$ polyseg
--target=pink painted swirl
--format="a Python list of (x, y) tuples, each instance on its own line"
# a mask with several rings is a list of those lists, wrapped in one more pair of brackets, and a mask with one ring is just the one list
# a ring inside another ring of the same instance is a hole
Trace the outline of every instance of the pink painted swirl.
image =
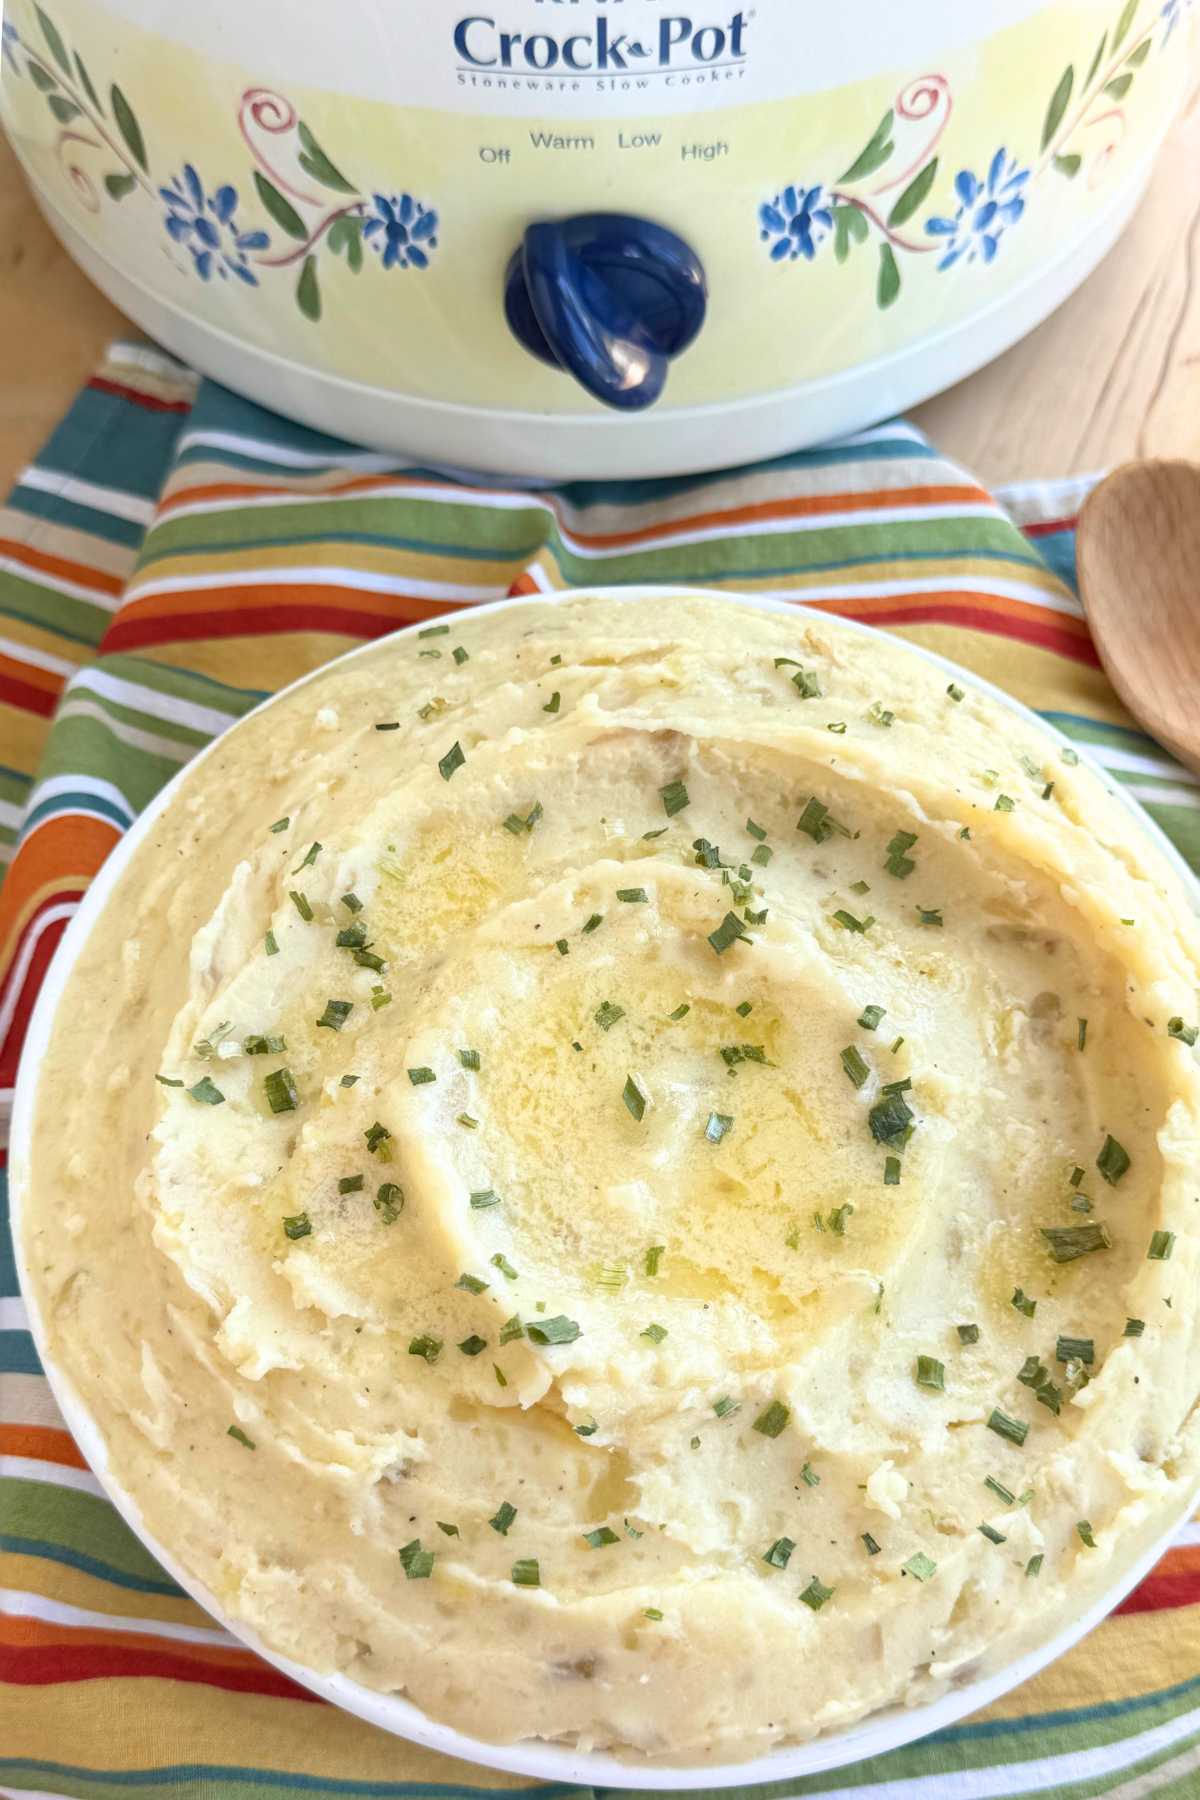
[(252, 130), (275, 136), (290, 136), (296, 129), (299, 121), (295, 107), (285, 96), (266, 88), (251, 88), (244, 92), (240, 103), (238, 121), (241, 134), (255, 161), (276, 186), (307, 205), (322, 205), (320, 198), (299, 187), (272, 163), (252, 134)]
[(932, 134), (923, 143), (917, 154), (897, 173), (892, 174), (871, 190), (873, 195), (880, 195), (906, 183), (931, 157), (949, 121), (953, 108), (949, 81), (942, 74), (931, 73), (918, 76), (896, 95), (893, 105), (897, 118), (906, 121), (934, 120)]

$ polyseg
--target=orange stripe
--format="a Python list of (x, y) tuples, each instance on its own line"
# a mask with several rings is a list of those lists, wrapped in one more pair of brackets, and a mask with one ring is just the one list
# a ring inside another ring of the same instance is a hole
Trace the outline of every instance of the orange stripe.
[(895, 594), (887, 596), (826, 600), (817, 593), (804, 595), (802, 604), (819, 609), (836, 611), (843, 615), (849, 612), (856, 618), (868, 618), (872, 615), (891, 612), (907, 604), (917, 608), (939, 601), (970, 605), (973, 611), (1017, 619), (1034, 619), (1088, 642), (1090, 634), (1085, 621), (1073, 615), (1029, 601), (991, 594), (970, 588), (948, 588), (943, 590), (923, 591), (918, 595)]
[(34, 571), (92, 588), (97, 592), (118, 597), (124, 584), (120, 578), (82, 564), (38, 550), (28, 544), (0, 536), (0, 553)]
[(56, 1463), (63, 1466), (87, 1469), (88, 1465), (71, 1437), (66, 1431), (51, 1427), (8, 1424), (0, 1423), (0, 1454), (7, 1454)]
[(95, 1627), (69, 1626), (28, 1616), (0, 1615), (0, 1644), (25, 1647), (67, 1645), (75, 1649), (102, 1646), (136, 1649), (141, 1652), (161, 1651), (194, 1662), (225, 1668), (260, 1667), (260, 1660), (248, 1649), (197, 1644), (157, 1635), (151, 1630), (136, 1633)]
[[(884, 490), (851, 491), (825, 495), (794, 496), (689, 514), (677, 520), (611, 533), (584, 533), (574, 526), (563, 526), (575, 542), (595, 548), (622, 547), (663, 540), (682, 533), (715, 526), (724, 529), (795, 517), (819, 517), (850, 510), (868, 514), (901, 505), (924, 506), (939, 504), (995, 504), (985, 489), (971, 484), (946, 484)], [(367, 494), (389, 488), (412, 489), (431, 486), (428, 482), (396, 475), (363, 476), (315, 493), (273, 484), (215, 483), (170, 496), (159, 505), (160, 518), (195, 502), (227, 500), (244, 503), (249, 496), (291, 498), (299, 504), (338, 495)], [(473, 494), (485, 498), (502, 490), (472, 487), (438, 488), (438, 492), (466, 502)], [(539, 493), (531, 497), (531, 504), (549, 508), (562, 526), (564, 509), (554, 504), (554, 497)]]
[(59, 693), (64, 685), (67, 677), (54, 671), (46, 670), (34, 664), (23, 662), (0, 653), (0, 676), (5, 676), (46, 693)]
[(281, 568), (279, 582), (240, 588), (234, 581), (218, 590), (152, 595), (144, 599), (132, 598), (123, 605), (114, 624), (116, 639), (120, 640), (120, 628), (133, 618), (170, 619), (184, 616), (238, 614), (249, 605), (261, 610), (301, 606), (335, 613), (345, 611), (391, 620), (400, 609), (413, 618), (446, 614), (473, 603), (443, 601), (405, 594), (401, 580), (394, 590), (383, 593), (348, 587), (289, 582)]
[(51, 817), (37, 826), (20, 847), (0, 892), (0, 972), (8, 972), (18, 937), (42, 902), (56, 895), (86, 887), (122, 834), (114, 826), (93, 816)]

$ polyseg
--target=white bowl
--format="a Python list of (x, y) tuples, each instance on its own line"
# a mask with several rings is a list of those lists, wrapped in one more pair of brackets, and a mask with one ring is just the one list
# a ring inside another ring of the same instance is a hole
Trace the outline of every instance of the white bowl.
[[(273, 1651), (251, 1629), (225, 1612), (220, 1603), (146, 1528), (136, 1503), (110, 1472), (105, 1442), (65, 1371), (54, 1364), (24, 1256), (22, 1229), (39, 1070), (50, 1040), (57, 1008), (71, 971), (125, 866), (198, 762), (212, 751), (211, 744), (166, 785), (113, 851), (84, 897), (46, 974), (28, 1030), (15, 1092), (10, 1145), (10, 1203), (17, 1273), (27, 1305), (32, 1335), (56, 1401), (76, 1442), (120, 1515), (178, 1585), (221, 1625), (269, 1663), (323, 1699), (391, 1733), (468, 1762), (558, 1783), (666, 1790), (723, 1787), (804, 1778), (880, 1755), (954, 1723), (1019, 1685), (1074, 1646), (1142, 1580), (1196, 1506), (1195, 1493), (1092, 1605), (1053, 1638), (999, 1670), (918, 1706), (887, 1708), (850, 1727), (737, 1764), (672, 1766), (533, 1740), (504, 1745), (483, 1742), (431, 1720), (407, 1700), (372, 1690), (341, 1675), (321, 1675)], [(1200, 912), (1200, 883), (1173, 845), (1136, 802), (1082, 751), (1082, 756), (1174, 868)], [(1005, 692), (931, 651), (906, 641), (905, 648), (1006, 707), (1017, 718), (1063, 745), (1071, 741)], [(472, 616), (532, 604), (556, 604), (585, 592), (632, 602), (645, 595), (679, 593), (679, 587), (642, 587), (576, 590), (504, 600), (470, 608)], [(811, 608), (763, 596), (690, 589), (699, 593), (828, 625), (827, 617)], [(327, 664), (269, 698), (254, 714), (327, 672)], [(343, 663), (379, 647), (374, 639), (336, 660)], [(874, 636), (876, 627), (841, 619), (844, 628)], [(415, 624), (395, 636), (417, 631)]]

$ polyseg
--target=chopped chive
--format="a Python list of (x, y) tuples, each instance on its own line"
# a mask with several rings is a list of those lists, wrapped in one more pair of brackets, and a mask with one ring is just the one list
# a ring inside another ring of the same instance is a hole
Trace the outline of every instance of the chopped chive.
[(845, 721), (831, 721), (826, 723), (826, 730), (835, 735), (845, 735), (847, 730), (847, 726)]
[(201, 1080), (187, 1089), (188, 1094), (196, 1101), (202, 1104), (213, 1106), (223, 1104), (225, 1100), (224, 1094), (206, 1074)]
[(487, 1290), (490, 1284), (477, 1277), (467, 1273), (463, 1273), (454, 1285), (458, 1289), (477, 1295)]
[(660, 1324), (651, 1322), (639, 1335), (656, 1345), (665, 1340), (668, 1335), (668, 1330)]
[(832, 914), (833, 919), (845, 929), (857, 934), (865, 934), (874, 922), (874, 918), (869, 914), (865, 920), (860, 920), (854, 915), (844, 909), (838, 909)]
[(523, 1558), (513, 1562), (511, 1576), (513, 1584), (520, 1587), (537, 1588), (541, 1586), (539, 1561), (534, 1558)]
[(799, 1595), (799, 1599), (814, 1612), (819, 1611), (828, 1600), (832, 1597), (835, 1590), (826, 1586), (814, 1575), (805, 1590)]
[[(247, 1055), (272, 1055), (279, 1054), (286, 1050), (286, 1040), (280, 1035), (250, 1035), (243, 1042), (243, 1052)], [(343, 1085), (351, 1085), (343, 1076)]]
[(555, 941), (555, 947), (560, 955), (565, 956), (569, 954), (569, 945), (566, 939), (560, 938)]
[(421, 1334), (412, 1338), (408, 1347), (408, 1353), (412, 1356), (421, 1358), (431, 1365), (437, 1361), (443, 1347), (442, 1341), (427, 1334)]
[(467, 1070), (478, 1071), (481, 1067), (481, 1057), (478, 1050), (468, 1048), (458, 1049), (458, 1058), (462, 1067)]
[(707, 1141), (714, 1144), (719, 1143), (731, 1128), (734, 1121), (732, 1116), (720, 1114), (716, 1112), (710, 1112), (705, 1128), (704, 1135)]
[(1028, 1423), (1014, 1419), (999, 1409), (993, 1409), (986, 1422), (988, 1428), (992, 1430), (998, 1435), (1018, 1446), (1023, 1445), (1030, 1429)]
[(573, 1342), (582, 1335), (580, 1327), (577, 1322), (560, 1314), (531, 1324), (527, 1328), (527, 1334), (531, 1341), (539, 1345), (546, 1346), (565, 1344)]
[(676, 779), (659, 790), (667, 818), (672, 817), (686, 808), (691, 803), (687, 788), (683, 781)]
[(500, 1196), (491, 1188), (484, 1190), (472, 1191), (469, 1196), (470, 1207), (475, 1210), (484, 1210), (500, 1204)]
[(480, 1354), (487, 1346), (487, 1340), (477, 1335), (471, 1335), (457, 1345), (461, 1353), (469, 1357), (474, 1357)]
[(946, 690), (947, 695), (955, 702), (960, 702), (965, 698), (964, 690), (956, 684), (952, 682), (948, 686)]
[(1062, 1394), (1060, 1389), (1052, 1382), (1046, 1380), (1036, 1389), (1035, 1396), (1038, 1402), (1048, 1407), (1057, 1417), (1060, 1413)]
[(870, 706), (867, 716), (870, 721), (882, 727), (889, 728), (894, 724), (895, 713), (884, 707), (881, 702), (875, 701)]
[(644, 1118), (647, 1101), (647, 1096), (634, 1076), (630, 1074), (626, 1078), (622, 1098), (626, 1107), (634, 1119), (640, 1123)]
[(619, 1535), (608, 1526), (604, 1526), (582, 1534), (584, 1542), (592, 1549), (597, 1549), (621, 1542)]
[(368, 1153), (377, 1154), (381, 1148), (391, 1137), (390, 1130), (379, 1121), (375, 1121), (370, 1127), (365, 1129), (364, 1136)]
[(767, 830), (748, 817), (745, 824), (746, 831), (757, 840), (761, 842), (768, 836)]
[(1106, 1227), (1099, 1222), (1084, 1225), (1052, 1228), (1040, 1228), (1040, 1233), (1050, 1247), (1055, 1262), (1068, 1262), (1089, 1253), (1111, 1247), (1112, 1241)]
[(473, 1130), (478, 1128), (478, 1121), (469, 1114), (463, 1112), (456, 1116), (456, 1122), (465, 1128)]
[(648, 903), (648, 897), (644, 888), (639, 887), (627, 889), (617, 889), (616, 894), (616, 900), (627, 903)]
[(881, 1553), (881, 1547), (869, 1532), (861, 1534), (861, 1540), (869, 1556), (874, 1556)]
[(991, 1475), (985, 1478), (984, 1485), (998, 1496), (1004, 1505), (1012, 1507), (1016, 1505), (1016, 1498), (1015, 1494)]
[(301, 918), (306, 922), (311, 922), (314, 916), (312, 908), (305, 894), (298, 890), (289, 890), (289, 896)]
[(419, 639), (449, 634), (451, 627), (447, 624), (431, 625), (421, 629), (416, 634)]
[(509, 1342), (521, 1339), (525, 1334), (525, 1328), (518, 1314), (513, 1315), (502, 1325), (498, 1338), (498, 1343), (501, 1347)]
[(816, 671), (800, 668), (791, 678), (799, 693), (802, 698), (820, 697), (822, 692)]
[(287, 829), (290, 824), (290, 817), (286, 816), (274, 822), (268, 829), (273, 834), (277, 834)]
[(1023, 1384), (1031, 1388), (1036, 1389), (1043, 1384), (1048, 1377), (1048, 1372), (1036, 1354), (1032, 1354), (1025, 1359), (1017, 1378)]
[(372, 1010), (377, 1011), (390, 1004), (392, 999), (391, 993), (380, 985), (372, 986), (370, 1001)]
[(455, 646), (452, 650), (453, 661), (460, 666), (469, 659), (469, 654), (465, 648), (461, 646)]
[(919, 915), (919, 921), (922, 926), (933, 927), (944, 927), (944, 920), (940, 908), (926, 908), (918, 905), (916, 909)]
[(440, 1521), (436, 1521), (439, 1530), (449, 1537), (460, 1537), (461, 1533), (457, 1525)]
[(588, 934), (594, 931), (602, 921), (603, 915), (599, 913), (592, 913), (582, 928), (582, 934)]
[(933, 1391), (944, 1391), (945, 1385), (944, 1377), (945, 1372), (943, 1363), (937, 1359), (920, 1353), (917, 1357), (914, 1379), (917, 1385)]
[(1010, 813), (1015, 809), (1015, 801), (1006, 794), (1002, 793), (998, 795), (994, 804), (994, 810), (999, 812)]
[(1092, 1526), (1089, 1520), (1081, 1520), (1076, 1522), (1076, 1530), (1082, 1542), (1088, 1547), (1093, 1549), (1097, 1548)]
[(909, 1076), (893, 1082), (884, 1084), (881, 1089), (882, 1094), (887, 1095), (902, 1094), (912, 1090), (913, 1083)]
[(181, 1079), (167, 1077), (157, 1073), (154, 1078), (157, 1083), (169, 1088), (177, 1088), (181, 1089), (185, 1087), (185, 1082)]
[(398, 1555), (407, 1579), (412, 1580), (430, 1578), (435, 1564), (435, 1552), (423, 1550), (419, 1539), (415, 1539), (399, 1550)]
[(289, 1240), (296, 1241), (310, 1235), (312, 1230), (311, 1220), (308, 1212), (304, 1211), (299, 1214), (283, 1217), (282, 1224), (285, 1235)]
[(374, 724), (374, 729), (379, 732), (388, 732), (400, 729), (400, 725), (398, 721), (395, 722), (378, 722)]
[(812, 1468), (810, 1463), (806, 1461), (801, 1470), (801, 1479), (807, 1487), (815, 1487), (820, 1485), (821, 1476)]
[(279, 947), (273, 930), (268, 930), (264, 939), (264, 947), (266, 955), (271, 956), (278, 954)]
[(818, 843), (823, 842), (833, 828), (827, 824), (829, 809), (814, 797), (810, 796), (797, 823), (797, 829), (812, 837)]
[(558, 691), (554, 691), (551, 696), (550, 701), (541, 708), (546, 714), (556, 714), (560, 711), (561, 695)]
[(323, 847), (319, 841), (314, 841), (307, 852), (301, 863), (295, 870), (291, 871), (292, 874), (298, 873), (305, 868), (314, 865)]
[(425, 1066), (416, 1068), (411, 1068), (407, 1070), (408, 1077), (412, 1086), (419, 1086), (435, 1082), (437, 1078), (435, 1072)]
[(667, 833), (668, 827), (663, 827), (655, 829), (649, 830), (643, 833), (641, 841), (655, 841), (659, 838)]
[(924, 1582), (930, 1579), (936, 1571), (937, 1564), (923, 1552), (918, 1552), (902, 1565), (903, 1571), (911, 1575), (920, 1582)]
[(759, 867), (767, 867), (772, 860), (773, 852), (770, 846), (760, 843), (751, 854), (750, 862)]
[(353, 951), (353, 960), (358, 966), (367, 968), (376, 973), (383, 973), (386, 962), (375, 953), (362, 948), (358, 948)]
[(488, 1522), (497, 1533), (503, 1536), (507, 1535), (510, 1527), (517, 1517), (517, 1509), (510, 1503), (504, 1500), (498, 1508), (497, 1512)]
[(1031, 1318), (1035, 1316), (1038, 1302), (1027, 1296), (1022, 1288), (1017, 1287), (1014, 1291), (1010, 1301), (1011, 1305), (1025, 1316)]
[(676, 1022), (684, 1018), (691, 1010), (689, 1003), (682, 1003), (668, 1015), (669, 1021)]
[(1075, 1360), (1088, 1365), (1093, 1364), (1095, 1359), (1095, 1348), (1093, 1339), (1076, 1338), (1059, 1334), (1056, 1343), (1056, 1360), (1065, 1363)]
[(886, 1015), (886, 1008), (873, 1004), (865, 1007), (862, 1014), (858, 1017), (857, 1022), (862, 1028), (871, 1031), (876, 1030), (880, 1022)]
[(692, 848), (696, 851), (695, 861), (696, 865), (710, 869), (722, 866), (718, 848), (703, 837), (693, 840)]
[(393, 1224), (403, 1210), (405, 1202), (404, 1190), (395, 1182), (384, 1182), (379, 1187), (372, 1203), (385, 1225)]
[(594, 1418), (586, 1422), (581, 1423), (573, 1427), (574, 1432), (578, 1435), (585, 1438), (594, 1435), (599, 1428)]
[(1176, 1239), (1175, 1234), (1168, 1230), (1156, 1230), (1152, 1235), (1147, 1254), (1148, 1260), (1155, 1260), (1164, 1261), (1170, 1259)]
[(1088, 1021), (1086, 1017), (1080, 1017), (1077, 1021), (1077, 1049), (1081, 1052), (1085, 1049), (1088, 1025)]
[(773, 1439), (778, 1437), (787, 1425), (790, 1417), (790, 1408), (774, 1398), (753, 1422), (753, 1429), (765, 1436)]
[(753, 1009), (753, 1003), (748, 1001), (742, 1001), (735, 1009), (738, 1015), (744, 1018), (748, 1016)]
[(607, 1033), (616, 1022), (626, 1015), (623, 1008), (606, 1000), (600, 1006), (594, 1014), (594, 1021), (601, 1030)]
[(496, 1382), (499, 1387), (504, 1388), (508, 1387), (508, 1381), (503, 1371), (498, 1364), (493, 1363), (493, 1371)]
[(1035, 1577), (1039, 1574), (1044, 1562), (1044, 1553), (1038, 1553), (1030, 1558), (1025, 1568), (1025, 1577), (1030, 1578)]
[(740, 1409), (740, 1404), (727, 1394), (713, 1403), (713, 1411), (719, 1420), (737, 1413)]
[(365, 947), (367, 941), (365, 924), (359, 922), (355, 922), (348, 926), (340, 928), (335, 938), (336, 947), (354, 949)]
[(644, 1272), (649, 1277), (657, 1276), (665, 1246), (661, 1245), (653, 1245), (646, 1250), (644, 1260)]
[(232, 1423), (227, 1429), (227, 1434), (244, 1447), (252, 1451), (256, 1449), (256, 1443), (245, 1432), (241, 1427)]
[(361, 1174), (339, 1178), (337, 1186), (339, 1194), (345, 1194), (362, 1191), (365, 1177)]
[(762, 1560), (770, 1566), (781, 1569), (786, 1568), (795, 1546), (795, 1541), (786, 1536), (777, 1539), (762, 1556)]
[(1131, 1159), (1120, 1143), (1111, 1136), (1107, 1135), (1096, 1164), (1098, 1170), (1109, 1185), (1116, 1186), (1130, 1167)]
[(956, 1328), (960, 1343), (965, 1345), (977, 1343), (980, 1339), (980, 1328), (978, 1324), (969, 1323), (967, 1324), (959, 1324)]
[(1189, 1047), (1194, 1047), (1200, 1034), (1200, 1027), (1185, 1025), (1181, 1016), (1175, 1016), (1169, 1020), (1167, 1030), (1170, 1037), (1179, 1040)]
[(1134, 1338), (1139, 1338), (1144, 1334), (1145, 1326), (1144, 1320), (1137, 1318), (1127, 1317), (1124, 1329), (1123, 1336)]
[(300, 1097), (293, 1077), (290, 1071), (285, 1068), (273, 1072), (264, 1078), (264, 1088), (271, 1112), (277, 1114), (294, 1110), (298, 1107)]
[(457, 740), (451, 748), (438, 762), (439, 771), (443, 779), (448, 782), (456, 771), (465, 763), (465, 757), (460, 744)]
[(895, 1154), (890, 1154), (885, 1157), (884, 1168), (884, 1185), (895, 1186), (900, 1184), (901, 1176), (901, 1161)]
[(1005, 1536), (985, 1521), (978, 1526), (979, 1532), (992, 1543), (996, 1545), (1004, 1544), (1007, 1540)]
[(331, 999), (326, 1002), (323, 1014), (316, 1021), (316, 1026), (333, 1029), (340, 1032), (346, 1020), (353, 1009), (353, 1002)]
[(870, 1070), (867, 1064), (856, 1047), (852, 1045), (843, 1049), (840, 1053), (840, 1060), (848, 1077), (855, 1088), (861, 1088), (869, 1078)]
[(868, 1117), (869, 1128), (874, 1139), (878, 1142), (888, 1145), (906, 1141), (914, 1114), (901, 1094), (891, 1094), (882, 1099), (871, 1108)]

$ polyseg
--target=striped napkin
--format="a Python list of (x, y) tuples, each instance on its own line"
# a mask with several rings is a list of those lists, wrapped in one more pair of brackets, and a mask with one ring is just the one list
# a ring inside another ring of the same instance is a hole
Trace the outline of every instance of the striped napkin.
[[(1129, 788), (1200, 871), (1200, 786), (1132, 725), (1102, 676), (1073, 587), (1073, 520), (1089, 482), (986, 492), (903, 421), (754, 467), (672, 480), (524, 487), (399, 464), (297, 427), (194, 377), (154, 349), (117, 345), (0, 512), (0, 732), (0, 1098), (7, 1107), (31, 1007), (54, 947), (94, 873), (140, 809), (192, 754), (272, 691), (362, 640), (481, 600), (596, 583), (677, 582), (781, 595), (873, 624), (953, 657), (1041, 712)], [(282, 1793), (417, 1800), (508, 1792), (573, 1794), (457, 1763), (392, 1738), (313, 1699), (218, 1629), (165, 1575), (113, 1512), (58, 1417), (24, 1324), (0, 1193), (0, 1782), (5, 1792), (113, 1800), (252, 1800)], [(847, 1800), (998, 1800), (1031, 1793), (1066, 1800), (1200, 1796), (1200, 1528), (1194, 1523), (1118, 1612), (1045, 1673), (967, 1722), (870, 1763), (785, 1785), (786, 1794)]]

